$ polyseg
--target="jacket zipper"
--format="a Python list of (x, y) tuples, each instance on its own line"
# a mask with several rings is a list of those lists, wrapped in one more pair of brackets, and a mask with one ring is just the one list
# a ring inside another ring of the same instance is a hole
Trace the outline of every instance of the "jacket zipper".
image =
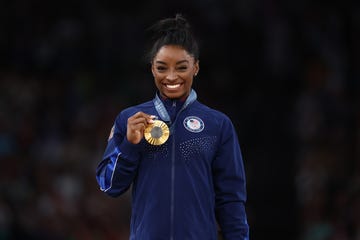
[[(174, 133), (175, 135), (174, 126), (172, 136), (173, 134), (172, 141), (172, 145), (171, 162), (172, 166), (171, 167), (171, 195), (170, 214), (170, 220), (171, 224), (170, 226), (171, 230), (170, 234), (170, 240), (174, 240), (174, 213), (175, 207), (174, 203), (175, 199), (175, 138)], [(174, 99), (172, 106), (172, 110), (175, 111), (176, 111), (176, 102)], [(176, 116), (173, 124), (175, 124), (177, 116)], [(176, 115), (179, 115), (180, 111), (179, 113)]]
[(175, 196), (175, 141), (174, 134), (173, 132), (172, 151), (172, 157), (171, 178), (171, 203), (170, 205), (171, 209), (170, 209), (171, 233), (170, 240), (174, 240), (174, 212), (175, 208), (174, 204)]

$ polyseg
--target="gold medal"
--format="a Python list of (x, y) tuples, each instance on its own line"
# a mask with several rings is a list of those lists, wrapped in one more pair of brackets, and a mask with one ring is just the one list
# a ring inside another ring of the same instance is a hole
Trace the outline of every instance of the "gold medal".
[(166, 142), (170, 134), (170, 132), (168, 126), (163, 121), (159, 120), (154, 120), (154, 123), (148, 125), (145, 130), (144, 132), (144, 136), (147, 141), (151, 144), (154, 145), (161, 145)]

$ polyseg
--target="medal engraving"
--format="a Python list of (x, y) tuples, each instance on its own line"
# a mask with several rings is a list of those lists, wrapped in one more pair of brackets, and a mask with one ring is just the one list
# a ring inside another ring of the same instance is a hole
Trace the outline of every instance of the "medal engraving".
[(168, 126), (162, 121), (158, 120), (154, 120), (154, 123), (148, 125), (144, 132), (144, 136), (145, 138), (150, 144), (155, 145), (161, 145), (166, 142), (169, 136), (170, 132)]

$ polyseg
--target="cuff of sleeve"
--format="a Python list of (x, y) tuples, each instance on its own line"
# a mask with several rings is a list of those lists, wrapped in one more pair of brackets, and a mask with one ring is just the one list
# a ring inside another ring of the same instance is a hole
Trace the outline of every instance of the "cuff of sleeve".
[(121, 157), (130, 161), (133, 162), (138, 160), (140, 156), (140, 144), (133, 144), (128, 141), (126, 136), (120, 145), (120, 147)]

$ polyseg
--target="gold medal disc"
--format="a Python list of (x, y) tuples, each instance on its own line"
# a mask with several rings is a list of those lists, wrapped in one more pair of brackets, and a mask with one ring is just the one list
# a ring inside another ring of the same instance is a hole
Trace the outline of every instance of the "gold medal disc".
[(170, 132), (168, 126), (163, 121), (159, 120), (154, 120), (154, 123), (148, 125), (144, 132), (144, 136), (145, 138), (150, 144), (155, 145), (161, 145), (166, 142), (170, 134)]

